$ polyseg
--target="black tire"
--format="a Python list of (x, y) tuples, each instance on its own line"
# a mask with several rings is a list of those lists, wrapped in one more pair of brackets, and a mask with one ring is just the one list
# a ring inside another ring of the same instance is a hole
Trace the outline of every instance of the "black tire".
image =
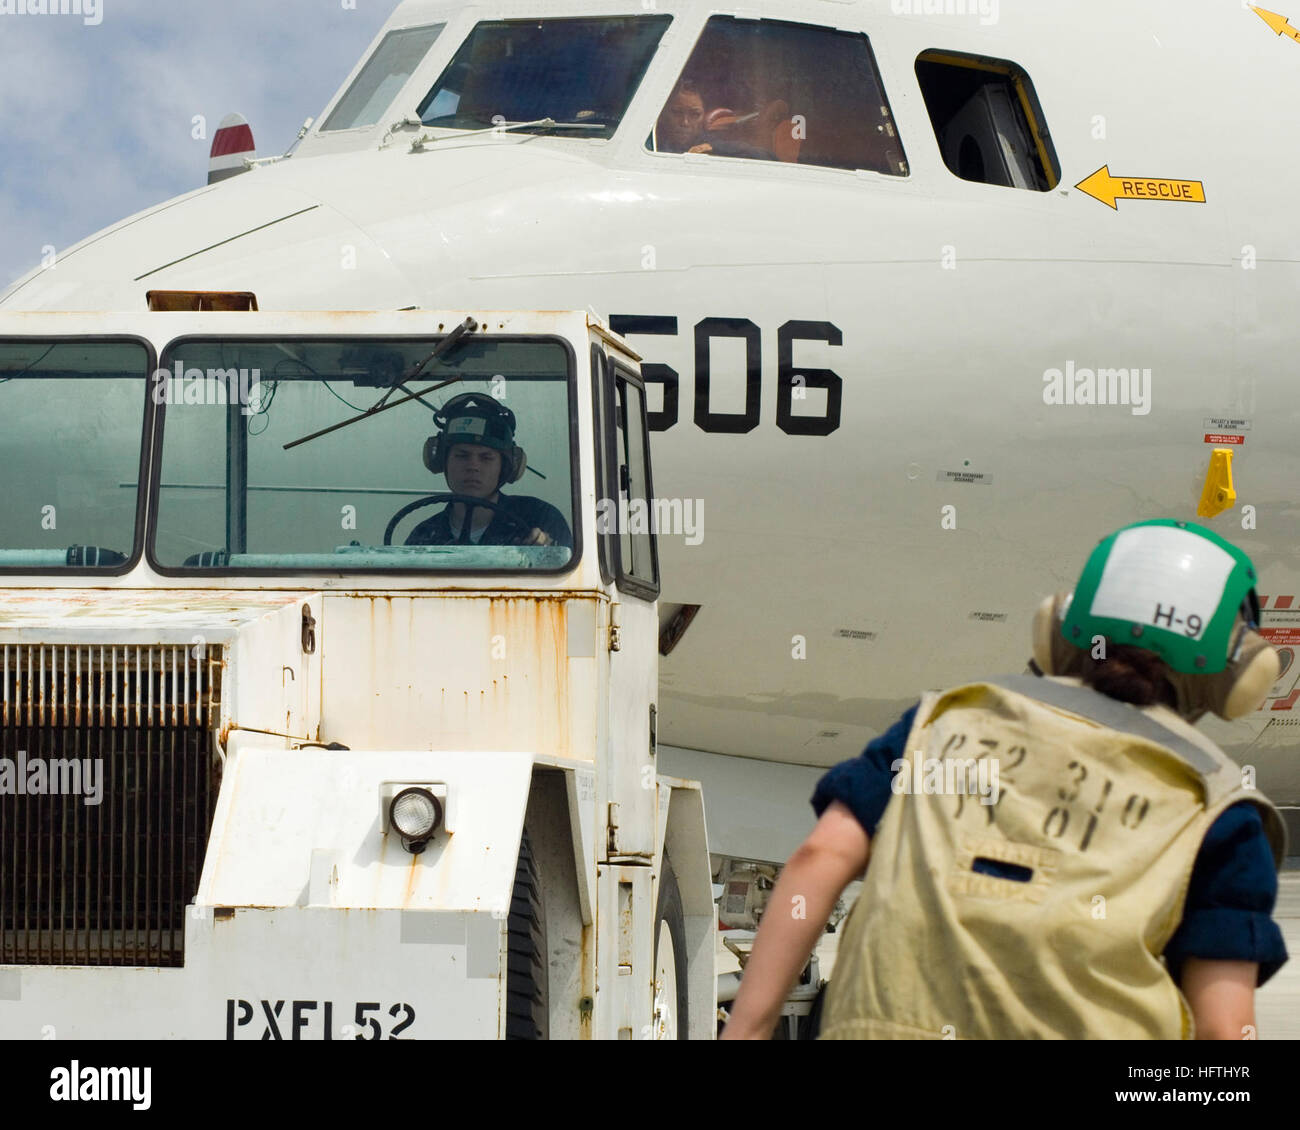
[(654, 968), (657, 976), (659, 940), (661, 924), (666, 922), (672, 939), (677, 989), (676, 1013), (678, 1040), (688, 1039), (689, 1000), (684, 913), (680, 893), (675, 875), (666, 853), (663, 858), (659, 885), (654, 932)]
[(545, 912), (541, 879), (527, 830), (523, 834), (516, 870), (508, 922), (506, 1009), (506, 1039), (539, 1040), (549, 1039), (549, 970)]

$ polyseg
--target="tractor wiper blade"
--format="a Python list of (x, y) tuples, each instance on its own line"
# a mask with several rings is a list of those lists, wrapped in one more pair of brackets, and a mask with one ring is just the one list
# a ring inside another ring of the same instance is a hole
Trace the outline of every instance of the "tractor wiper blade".
[(418, 400), (428, 394), (463, 380), (462, 374), (394, 400), (389, 399), (398, 388), (406, 388), (407, 383), (416, 377), (433, 361), (441, 360), (469, 334), (477, 330), (479, 326), (472, 317), (450, 331), (426, 357), (406, 374), (396, 378), (381, 399), (364, 412), (283, 445), (284, 450), (291, 449), (413, 400)]
[(465, 322), (456, 327), (416, 366), (407, 375), (396, 378), (385, 394), (369, 411), (373, 412), (380, 411), (396, 389), (406, 387), (407, 382), (414, 380), (429, 363), (445, 356), (464, 336), (478, 328), (476, 322), (471, 318), (467, 318)]

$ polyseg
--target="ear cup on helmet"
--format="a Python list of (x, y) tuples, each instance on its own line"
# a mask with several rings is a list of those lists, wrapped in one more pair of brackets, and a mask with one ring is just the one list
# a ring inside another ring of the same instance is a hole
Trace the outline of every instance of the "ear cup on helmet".
[(1057, 597), (1044, 597), (1034, 615), (1034, 662), (1039, 664), (1039, 670), (1045, 675), (1056, 675), (1052, 662), (1052, 631), (1060, 631), (1056, 616)]
[(1215, 713), (1227, 720), (1235, 720), (1253, 712), (1261, 706), (1268, 692), (1281, 674), (1281, 662), (1277, 650), (1254, 630), (1246, 629), (1235, 658), (1231, 658), (1224, 672), (1214, 678), (1216, 694), (1211, 706)]
[(1280, 659), (1275, 648), (1240, 619), (1237, 626), (1237, 642), (1223, 671), (1208, 675), (1188, 674), (1170, 671), (1168, 677), (1177, 695), (1179, 715), (1194, 723), (1207, 712), (1212, 712), (1227, 720), (1235, 720), (1253, 712), (1261, 705), (1268, 691), (1280, 674)]
[(1034, 661), (1045, 675), (1076, 676), (1080, 673), (1085, 651), (1067, 642), (1060, 631), (1073, 596), (1072, 592), (1060, 592), (1042, 601), (1034, 616), (1032, 632)]
[(1032, 654), (1037, 665), (1044, 675), (1056, 675), (1053, 663), (1051, 636), (1054, 631), (1059, 632), (1059, 622), (1055, 617), (1058, 595), (1045, 597), (1035, 612), (1032, 629)]
[(424, 464), (427, 469), (436, 474), (442, 473), (445, 469), (445, 451), (440, 442), (441, 436), (435, 435), (427, 438), (423, 447), (422, 455)]
[(523, 477), (527, 466), (527, 459), (525, 451), (520, 447), (516, 446), (508, 453), (503, 453), (503, 467), (499, 485), (502, 486), (517, 482)]

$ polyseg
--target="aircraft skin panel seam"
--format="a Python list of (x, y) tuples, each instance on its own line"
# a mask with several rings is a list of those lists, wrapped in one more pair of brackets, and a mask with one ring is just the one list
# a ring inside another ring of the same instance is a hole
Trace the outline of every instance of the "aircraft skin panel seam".
[[(1156, 267), (1168, 266), (1207, 269), (1232, 269), (1233, 262), (1194, 262), (1157, 259), (1143, 260), (1079, 259), (1066, 258), (1038, 259), (1006, 258), (971, 258), (964, 260), (967, 264), (1021, 264)], [(534, 273), (515, 271), (499, 274), (467, 274), (466, 278), (475, 281), (531, 278), (535, 279), (607, 276), (611, 277), (636, 276), (643, 273), (635, 269), (603, 270), (584, 269)], [(929, 266), (932, 259), (883, 259), (879, 260), (789, 261), (764, 261), (763, 268), (811, 268), (864, 266), (871, 267), (896, 266)], [(712, 263), (674, 268), (655, 268), (660, 274), (684, 274), (699, 269), (753, 269), (753, 263), (734, 262), (730, 263)], [(1272, 262), (1294, 264), (1300, 260), (1266, 260)]]
[[(205, 186), (195, 192), (183, 195), (160, 205), (146, 209), (135, 215), (89, 236), (60, 254), (59, 261), (64, 263), (73, 255), (109, 237), (172, 208), (182, 205), (213, 190), (214, 186)], [(0, 294), (0, 307), (45, 272), (42, 268), (32, 272), (9, 290)]]
[(320, 208), (321, 204), (314, 204), (302, 209), (235, 235), (176, 259), (137, 276), (133, 281), (138, 282), (155, 274), (240, 239)]

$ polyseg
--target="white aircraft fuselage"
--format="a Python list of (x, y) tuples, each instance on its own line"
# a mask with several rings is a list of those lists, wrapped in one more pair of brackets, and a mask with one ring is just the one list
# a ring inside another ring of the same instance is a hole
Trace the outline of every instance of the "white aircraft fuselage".
[[(655, 493), (696, 506), (698, 536), (662, 535), (663, 602), (701, 610), (661, 668), (661, 742), (684, 749), (819, 766), (854, 756), (927, 689), (1025, 668), (1031, 616), (1041, 596), (1072, 585), (1092, 545), (1119, 526), (1150, 517), (1195, 518), (1213, 448), (1231, 431), (1237, 503), (1207, 523), (1247, 551), (1258, 565), (1267, 627), (1292, 623), (1287, 597), (1300, 592), (1300, 401), (1294, 380), (1295, 296), (1300, 290), (1300, 229), (1295, 222), (1293, 125), (1300, 100), (1300, 49), (1237, 4), (1003, 1), (1002, 5), (750, 0), (733, 14), (854, 30), (869, 35), (908, 168), (905, 176), (647, 149), (647, 139), (713, 7), (664, 0), (460, 6), (407, 0), (387, 28), (445, 20), (447, 28), (374, 128), (309, 134), (294, 155), (161, 205), (85, 241), (8, 291), (0, 310), (140, 310), (149, 289), (255, 291), (262, 310), (593, 308), (628, 336), (656, 371)], [(415, 152), (417, 128), (390, 128), (417, 104), (481, 19), (650, 12), (673, 18), (614, 138), (446, 131)], [(1015, 62), (1031, 76), (1060, 163), (1060, 183), (1045, 193), (962, 180), (946, 167), (915, 71), (918, 55), (936, 49)], [(1232, 725), (1207, 719), (1206, 728), (1279, 803), (1300, 804), (1300, 704), (1284, 678), (1262, 710)], [(1115, 178), (1141, 178), (1113, 208), (1075, 187), (1105, 166)], [(1201, 185), (1203, 204), (1160, 186), (1167, 180)]]

